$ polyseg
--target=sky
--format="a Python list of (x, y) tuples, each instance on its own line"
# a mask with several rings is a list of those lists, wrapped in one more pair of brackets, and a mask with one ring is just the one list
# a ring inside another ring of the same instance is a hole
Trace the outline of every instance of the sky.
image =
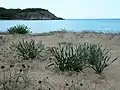
[(67, 19), (79, 19), (77, 18), (81, 19), (90, 18), (90, 19), (95, 18), (120, 18), (120, 0), (0, 0), (0, 7), (11, 8), (22, 8), (20, 9), (29, 8), (42, 8), (47, 9), (54, 14), (59, 17), (61, 17)]

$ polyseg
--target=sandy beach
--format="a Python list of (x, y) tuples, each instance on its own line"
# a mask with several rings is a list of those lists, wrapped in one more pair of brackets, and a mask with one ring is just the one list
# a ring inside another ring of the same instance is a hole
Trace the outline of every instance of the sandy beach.
[[(25, 89), (23, 84), (19, 84), (20, 88), (14, 90), (73, 90), (75, 89), (73, 89), (69, 87), (74, 86), (79, 88), (75, 90), (77, 90), (120, 90), (120, 71), (119, 73), (120, 67), (120, 35), (103, 34), (91, 33), (72, 32), (60, 33), (61, 32), (57, 33), (57, 32), (51, 35), (43, 35), (39, 34), (33, 35), (0, 35), (0, 68), (3, 64), (5, 67), (9, 67), (9, 65), (14, 64), (14, 69), (16, 70), (20, 69), (20, 65), (24, 63), (26, 66), (27, 68), (28, 64), (30, 67), (25, 69), (26, 70), (25, 74), (29, 77), (30, 81), (30, 82), (27, 83), (27, 89), (26, 87)], [(49, 54), (43, 53), (45, 56), (41, 59), (28, 60), (20, 61), (18, 57), (17, 59), (15, 56), (16, 52), (15, 51), (10, 49), (9, 46), (12, 45), (13, 42), (17, 44), (18, 40), (22, 40), (23, 39), (28, 41), (32, 39), (38, 42), (41, 40), (45, 46), (45, 48), (53, 46), (58, 46), (58, 43), (63, 43), (65, 44), (70, 42), (71, 43), (76, 45), (77, 44), (86, 42), (94, 44), (100, 44), (104, 46), (102, 47), (105, 47), (110, 50), (110, 53), (111, 59), (118, 57), (118, 59), (104, 70), (101, 76), (97, 74), (91, 69), (85, 69), (83, 72), (85, 73), (69, 72), (62, 72), (53, 66), (49, 67), (46, 67), (53, 61), (48, 57), (50, 57)], [(41, 86), (39, 81), (43, 81), (41, 82), (45, 84), (44, 86), (43, 89), (39, 89)], [(2, 75), (0, 75), (2, 78), (3, 74), (4, 73), (0, 73)], [(2, 69), (0, 72), (3, 72)], [(1, 85), (0, 87), (2, 87), (2, 84), (0, 84)], [(46, 84), (48, 86), (46, 87), (45, 87)]]

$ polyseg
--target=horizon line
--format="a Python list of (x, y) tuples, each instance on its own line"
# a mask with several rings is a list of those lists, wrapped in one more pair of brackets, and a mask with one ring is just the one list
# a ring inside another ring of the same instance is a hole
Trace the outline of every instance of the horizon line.
[(71, 20), (75, 19), (73, 20), (82, 19), (80, 20), (85, 19), (120, 19), (120, 18), (65, 18), (63, 19), (67, 20), (70, 19), (68, 20), (73, 19)]

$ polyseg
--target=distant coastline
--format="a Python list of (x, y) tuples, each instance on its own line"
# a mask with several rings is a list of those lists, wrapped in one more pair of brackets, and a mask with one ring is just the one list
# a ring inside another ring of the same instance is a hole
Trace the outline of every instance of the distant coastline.
[(66, 18), (68, 19), (64, 19), (67, 20), (120, 20), (120, 18)]
[(55, 16), (54, 14), (45, 9), (39, 8), (33, 8), (19, 9), (8, 9), (1, 7), (0, 8), (0, 20), (65, 20), (63, 18)]

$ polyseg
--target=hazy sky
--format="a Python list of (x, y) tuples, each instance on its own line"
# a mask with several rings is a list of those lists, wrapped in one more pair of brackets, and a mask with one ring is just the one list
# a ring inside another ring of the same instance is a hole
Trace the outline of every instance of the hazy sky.
[(47, 9), (51, 12), (55, 14), (57, 16), (64, 18), (120, 18), (120, 0), (0, 0), (0, 7), (11, 8), (22, 8), (20, 9), (27, 8), (42, 8)]

